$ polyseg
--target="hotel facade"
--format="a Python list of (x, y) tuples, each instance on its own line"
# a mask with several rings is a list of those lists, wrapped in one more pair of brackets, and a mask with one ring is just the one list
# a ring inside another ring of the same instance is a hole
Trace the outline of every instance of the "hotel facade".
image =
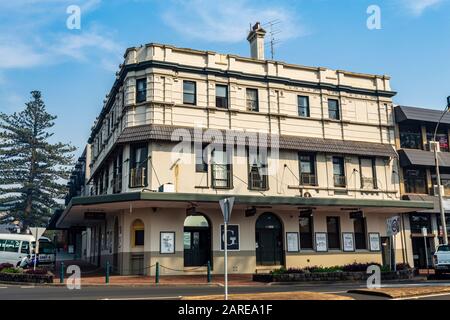
[[(235, 199), (228, 231), (229, 273), (265, 272), (282, 267), (327, 266), (369, 262), (392, 263), (389, 239), (386, 233), (386, 218), (433, 208), (433, 202), (401, 200), (398, 155), (396, 151), (395, 117), (389, 77), (289, 64), (264, 59), (264, 30), (257, 23), (249, 33), (251, 58), (181, 48), (153, 43), (128, 49), (113, 86), (94, 125), (83, 157), (71, 180), (66, 209), (53, 218), (56, 228), (84, 230), (79, 240), (82, 258), (103, 266), (108, 261), (115, 271), (122, 274), (152, 274), (155, 263), (161, 264), (161, 274), (193, 274), (210, 264), (214, 274), (223, 274), (223, 218), (218, 201), (228, 197)], [(404, 253), (407, 247), (403, 236), (397, 234), (395, 244), (396, 262), (409, 262)]]

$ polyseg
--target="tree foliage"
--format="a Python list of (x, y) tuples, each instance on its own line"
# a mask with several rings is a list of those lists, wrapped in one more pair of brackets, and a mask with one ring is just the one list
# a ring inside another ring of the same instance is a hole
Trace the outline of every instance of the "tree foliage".
[(6, 218), (13, 218), (20, 221), (24, 229), (30, 226), (37, 226), (46, 224), (54, 209), (61, 206), (59, 199), (63, 198), (66, 192), (65, 181), (71, 172), (69, 166), (73, 164), (73, 153), (76, 149), (69, 144), (48, 142), (54, 134), (49, 131), (54, 125), (55, 116), (51, 115), (47, 112), (39, 91), (31, 91), (31, 101), (26, 103), (23, 111), (11, 114), (0, 113), (0, 205), (7, 214)]

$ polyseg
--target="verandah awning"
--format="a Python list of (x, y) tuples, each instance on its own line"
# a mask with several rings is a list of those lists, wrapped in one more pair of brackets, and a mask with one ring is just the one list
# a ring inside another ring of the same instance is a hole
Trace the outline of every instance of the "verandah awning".
[[(133, 193), (114, 194), (73, 198), (56, 223), (56, 227), (69, 227), (74, 220), (69, 217), (75, 212), (80, 215), (90, 209), (97, 209), (115, 211), (128, 208), (132, 204), (135, 208), (140, 207), (185, 207), (195, 204), (206, 204), (218, 207), (219, 200), (231, 196), (229, 195), (185, 193), (133, 192)], [(322, 208), (327, 207), (357, 209), (361, 209), (369, 211), (396, 213), (419, 211), (433, 209), (433, 203), (424, 201), (386, 200), (361, 199), (341, 198), (310, 198), (290, 196), (269, 196), (235, 195), (235, 207), (264, 206), (282, 208), (292, 210), (298, 210), (303, 207), (306, 208)]]

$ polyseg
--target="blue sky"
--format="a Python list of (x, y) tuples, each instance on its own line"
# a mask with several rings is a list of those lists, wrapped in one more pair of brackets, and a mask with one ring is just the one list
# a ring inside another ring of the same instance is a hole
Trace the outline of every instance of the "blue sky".
[[(249, 48), (245, 39), (250, 24), (257, 21), (266, 22), (277, 19), (283, 22), (276, 27), (282, 31), (277, 37), (280, 41), (276, 48), (275, 59), (297, 64), (328, 67), (366, 73), (387, 74), (391, 76), (393, 89), (398, 92), (394, 103), (442, 109), (450, 92), (450, 21), (449, 16), (450, 0), (286, 0), (282, 1), (222, 0), (17, 0), (0, 2), (0, 111), (10, 113), (21, 109), (31, 90), (41, 90), (50, 113), (59, 116), (55, 127), (55, 139), (82, 147), (89, 135), (91, 125), (101, 109), (103, 100), (113, 82), (125, 48), (151, 42), (157, 42), (248, 56)], [(67, 15), (66, 10), (69, 5), (78, 5), (81, 9), (81, 30), (69, 30), (66, 26)], [(381, 30), (369, 30), (366, 26), (368, 5), (378, 5), (381, 10)]]

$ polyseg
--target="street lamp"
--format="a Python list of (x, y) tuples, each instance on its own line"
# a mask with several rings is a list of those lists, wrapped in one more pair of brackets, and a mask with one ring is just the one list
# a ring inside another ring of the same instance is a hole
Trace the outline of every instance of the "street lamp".
[(440, 213), (441, 223), (443, 231), (443, 243), (448, 246), (448, 239), (446, 221), (445, 212), (443, 202), (443, 195), (441, 182), (440, 175), (439, 163), (437, 147), (438, 143), (436, 140), (437, 133), (440, 123), (449, 110), (450, 108), (450, 95), (447, 99), (447, 105), (443, 113), (436, 126), (433, 138), (433, 145), (436, 170), (436, 176), (438, 191), (439, 201)]

